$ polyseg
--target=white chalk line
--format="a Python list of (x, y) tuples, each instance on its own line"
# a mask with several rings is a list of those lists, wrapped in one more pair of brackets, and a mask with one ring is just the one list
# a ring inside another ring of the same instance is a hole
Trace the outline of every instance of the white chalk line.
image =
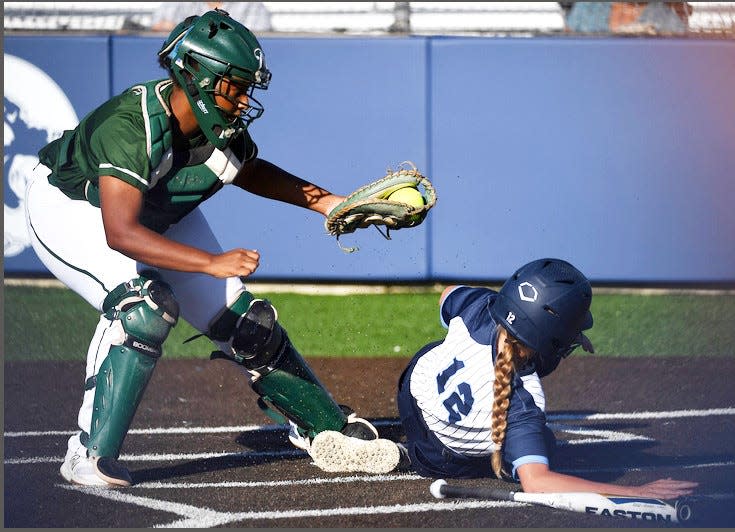
[(703, 409), (697, 410), (659, 411), (620, 413), (603, 413), (583, 415), (577, 414), (551, 414), (547, 416), (547, 421), (580, 421), (591, 420), (589, 421), (628, 419), (636, 420), (655, 419), (665, 419), (691, 417), (705, 417), (719, 415), (735, 415), (735, 407), (728, 407), (726, 408)]
[[(153, 528), (210, 528), (240, 521), (271, 520), (316, 517), (324, 517), (362, 515), (380, 515), (400, 513), (421, 513), (429, 511), (453, 511), (462, 510), (528, 506), (528, 504), (508, 501), (472, 500), (356, 507), (294, 510), (233, 512), (221, 512), (206, 508), (201, 508), (190, 505), (134, 495), (116, 490), (75, 486), (67, 484), (58, 484), (64, 489), (78, 491), (118, 502), (132, 504), (167, 513), (174, 513), (182, 518), (169, 523), (153, 526)], [(735, 495), (727, 492), (702, 496), (715, 499), (728, 500), (735, 500)]]
[(65, 484), (59, 484), (62, 488), (86, 493), (111, 500), (140, 506), (168, 513), (174, 513), (183, 518), (163, 525), (155, 525), (154, 528), (209, 528), (239, 521), (290, 519), (295, 518), (406, 513), (418, 513), (430, 511), (462, 510), (467, 509), (525, 506), (525, 504), (507, 501), (472, 501), (405, 504), (361, 507), (269, 511), (220, 512), (207, 508), (201, 508), (190, 505), (134, 495), (116, 490), (83, 487)]
[(351, 476), (328, 478), (314, 478), (295, 480), (269, 481), (257, 481), (237, 482), (233, 481), (219, 482), (184, 483), (180, 482), (143, 482), (135, 485), (136, 488), (155, 489), (197, 489), (228, 488), (251, 488), (303, 486), (350, 483), (359, 482), (386, 482), (412, 480), (425, 480), (427, 479), (415, 474), (406, 473), (406, 474), (357, 476)]
[[(341, 508), (265, 511), (231, 512), (221, 512), (210, 509), (148, 497), (144, 497), (114, 490), (59, 484), (58, 486), (68, 490), (79, 491), (118, 502), (133, 504), (166, 513), (174, 513), (182, 518), (175, 521), (153, 526), (153, 528), (210, 528), (240, 521), (271, 520), (316, 517), (325, 517), (359, 515), (380, 515), (400, 513), (421, 513), (429, 511), (455, 511), (460, 510), (526, 506), (527, 504), (507, 501), (490, 501), (486, 500), (441, 502)], [(277, 485), (290, 485), (302, 483), (333, 483), (338, 482), (404, 480), (428, 480), (414, 475), (382, 475), (371, 477), (346, 477), (339, 479), (314, 479), (302, 482), (259, 482), (241, 483), (248, 487), (259, 487)], [(233, 487), (234, 483), (199, 483), (198, 487), (209, 489), (216, 487)], [(734, 500), (735, 494), (730, 493), (704, 495), (714, 499)], [(172, 488), (187, 487), (179, 483), (172, 483), (164, 487)], [(149, 488), (158, 483), (136, 485), (137, 488)]]
[[(291, 450), (275, 451), (258, 451), (190, 453), (133, 454), (124, 454), (119, 457), (120, 461), (135, 462), (181, 461), (200, 460), (222, 458), (247, 458), (251, 459), (262, 458), (281, 458), (307, 456), (306, 452), (296, 449)], [(20, 458), (5, 459), (4, 464), (9, 465), (37, 464), (40, 463), (59, 462), (63, 461), (64, 457), (46, 456), (42, 457)]]
[[(211, 434), (232, 433), (274, 431), (289, 431), (289, 425), (280, 424), (278, 425), (255, 425), (233, 426), (209, 427), (179, 427), (159, 428), (133, 429), (129, 430), (127, 434), (150, 435), (171, 435), (180, 434), (184, 435), (195, 434)], [(9, 438), (16, 437), (34, 437), (71, 435), (79, 430), (53, 430), (51, 431), (30, 431), (8, 432), (4, 433), (4, 436)]]
[(635, 441), (654, 441), (654, 438), (643, 436), (621, 431), (603, 430), (597, 430), (584, 427), (573, 427), (551, 423), (547, 426), (555, 432), (560, 432), (588, 437), (571, 440), (557, 440), (557, 446), (593, 444), (606, 443), (615, 443)]
[(672, 468), (679, 469), (703, 469), (708, 468), (731, 467), (735, 466), (735, 461), (718, 461), (714, 462), (706, 462), (694, 464), (682, 464), (678, 463), (664, 464), (659, 464), (651, 466), (625, 466), (606, 468), (596, 467), (593, 469), (559, 469), (558, 471), (566, 474), (577, 475), (588, 474), (592, 472), (597, 473), (608, 473), (654, 471), (661, 469), (668, 469)]
[[(290, 519), (297, 518), (404, 513), (417, 513), (429, 511), (448, 511), (483, 508), (525, 506), (524, 504), (506, 501), (470, 501), (422, 503), (403, 505), (275, 511), (221, 512), (206, 508), (135, 495), (128, 490), (124, 492), (118, 491), (59, 484), (63, 489), (80, 491), (111, 500), (132, 504), (176, 515), (180, 519), (154, 527), (161, 528), (208, 528), (244, 521)], [(248, 488), (353, 482), (383, 482), (399, 480), (427, 480), (415, 475), (385, 475), (381, 477), (351, 477), (262, 482), (172, 483), (155, 482), (138, 484), (133, 489), (181, 489)], [(556, 420), (655, 419), (708, 416), (735, 414), (735, 408), (677, 411), (671, 412), (645, 412), (629, 414), (564, 415), (550, 418)], [(263, 457), (308, 456), (302, 450), (289, 451), (222, 453), (156, 454), (122, 456), (121, 459), (132, 461), (167, 461), (230, 457)], [(197, 433), (214, 432), (236, 432), (266, 430), (285, 430), (285, 426), (270, 425), (265, 427), (255, 426), (235, 427), (155, 429), (140, 429), (140, 433), (153, 434), (191, 433), (192, 429)], [(652, 470), (672, 467), (681, 469), (731, 467), (735, 466), (735, 460), (685, 465), (672, 463), (641, 467), (627, 467), (585, 470), (578, 473)], [(593, 434), (604, 442), (616, 436), (615, 432), (560, 426), (580, 434)], [(62, 457), (38, 457), (25, 459), (5, 459), (6, 464), (60, 462)], [(577, 473), (572, 470), (562, 471), (571, 474)], [(720, 494), (725, 498), (732, 494)], [(599, 443), (599, 439), (589, 443)], [(383, 424), (396, 423), (388, 421)]]
[[(720, 415), (735, 415), (735, 407), (672, 411), (586, 414), (550, 414), (546, 417), (549, 422), (560, 421), (592, 421), (626, 419), (640, 420), (649, 419), (668, 419), (690, 417), (704, 417)], [(280, 424), (278, 425), (257, 425), (206, 427), (179, 427), (161, 428), (131, 429), (127, 434), (149, 435), (158, 434), (162, 435), (181, 434), (209, 434), (263, 431), (288, 431), (289, 425)], [(50, 431), (14, 431), (4, 432), (5, 438), (57, 436), (72, 435), (76, 430), (52, 430)], [(372, 423), (377, 426), (396, 426), (398, 421), (377, 420)]]
[[(703, 410), (685, 410), (662, 412), (640, 412), (612, 414), (586, 414), (552, 415), (548, 417), (550, 426), (553, 430), (586, 437), (569, 440), (558, 440), (558, 446), (615, 443), (633, 441), (652, 441), (651, 438), (626, 432), (594, 429), (589, 427), (579, 427), (550, 423), (557, 420), (574, 421), (621, 419), (671, 419), (689, 417), (703, 417), (727, 415), (735, 415), (735, 408), (718, 408)], [(306, 456), (305, 452), (295, 449), (290, 450), (253, 452), (249, 451), (236, 452), (132, 454), (122, 455), (119, 459), (134, 462), (141, 462), (214, 459), (227, 457), (252, 459), (263, 458), (280, 458)], [(128, 434), (168, 434), (238, 433), (249, 432), (288, 431), (288, 425), (247, 425), (227, 427), (183, 427), (140, 429), (131, 430)], [(64, 457), (43, 456), (24, 458), (7, 458), (3, 461), (7, 465), (16, 465), (46, 463), (62, 461)], [(63, 432), (57, 431), (6, 432), (4, 437), (39, 437), (64, 434), (71, 435), (74, 431)], [(378, 420), (373, 423), (377, 426), (398, 426), (398, 420)]]
[[(202, 489), (225, 488), (267, 488), (297, 485), (315, 485), (360, 482), (387, 482), (413, 480), (429, 480), (418, 475), (406, 473), (407, 474), (336, 477), (337, 478), (314, 478), (299, 480), (267, 481), (191, 483), (173, 482), (144, 482), (135, 484), (135, 488), (156, 489)], [(567, 469), (561, 468), (556, 471), (561, 473), (580, 475), (594, 473), (615, 473), (635, 471), (640, 472), (674, 468), (681, 469), (700, 469), (726, 467), (735, 467), (735, 461), (719, 461), (714, 462), (684, 465), (673, 463), (669, 465), (659, 464), (652, 466), (640, 466), (636, 467), (624, 466), (609, 468)]]

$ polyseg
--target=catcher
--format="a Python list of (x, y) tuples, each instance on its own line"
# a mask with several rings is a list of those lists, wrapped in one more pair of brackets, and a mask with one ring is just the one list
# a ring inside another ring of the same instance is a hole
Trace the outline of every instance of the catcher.
[[(118, 461), (124, 439), (162, 352), (162, 345), (181, 316), (219, 348), (211, 357), (229, 359), (248, 375), (260, 407), (274, 418), (291, 422), (293, 443), (303, 446), (325, 429), (364, 439), (377, 439), (375, 427), (335, 401), (308, 366), (280, 324), (275, 307), (250, 293), (242, 282), (258, 268), (260, 255), (254, 248), (223, 249), (198, 205), (227, 185), (326, 215), (351, 202), (258, 157), (258, 149), (247, 127), (264, 112), (254, 92), (267, 89), (271, 78), (262, 48), (253, 33), (222, 10), (214, 10), (180, 22), (165, 40), (157, 56), (170, 78), (141, 82), (99, 106), (80, 121), (80, 125), (39, 150), (39, 163), (26, 193), (26, 217), (35, 252), (49, 270), (101, 313), (87, 353), (86, 375), (79, 388), (83, 396), (78, 416), (78, 431), (70, 437), (60, 474), (70, 483), (103, 487), (130, 486), (134, 481), (128, 469)], [(401, 205), (388, 216), (367, 220), (401, 226)], [(335, 231), (351, 231), (352, 217)]]

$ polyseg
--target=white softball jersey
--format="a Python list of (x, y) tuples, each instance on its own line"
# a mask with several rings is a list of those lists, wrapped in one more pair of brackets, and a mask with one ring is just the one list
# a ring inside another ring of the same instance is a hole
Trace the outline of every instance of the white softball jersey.
[[(494, 362), (497, 355), (496, 350), (497, 326), (490, 316), (488, 305), (497, 295), (490, 289), (461, 286), (456, 288), (445, 297), (440, 312), (442, 323), (448, 330), (444, 341), (420, 357), (410, 377), (410, 390), (420, 408), (423, 419), (428, 427), (446, 447), (466, 456), (490, 456), (496, 447), (491, 438), (491, 419), (494, 395)], [(549, 464), (543, 436), (545, 423), (545, 396), (538, 376), (535, 372), (527, 375), (516, 375), (513, 380), (503, 457), (515, 467), (523, 463), (538, 462)]]

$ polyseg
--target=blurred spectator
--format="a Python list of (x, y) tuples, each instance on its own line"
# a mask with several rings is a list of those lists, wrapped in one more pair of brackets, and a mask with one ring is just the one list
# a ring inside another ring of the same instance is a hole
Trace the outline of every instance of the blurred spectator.
[(570, 32), (576, 32), (587, 33), (594, 32), (605, 33), (609, 31), (609, 18), (611, 7), (611, 2), (571, 2), (565, 11), (565, 29)]
[(565, 21), (568, 16), (571, 9), (575, 2), (557, 2), (560, 7), (561, 7), (564, 19), (565, 19)]
[(566, 30), (571, 32), (592, 33), (682, 33), (688, 31), (688, 19), (692, 12), (692, 8), (688, 2), (573, 2), (565, 11), (566, 17), (565, 22)]
[(693, 8), (686, 2), (639, 2), (635, 3), (621, 2), (614, 2), (611, 8), (609, 24), (611, 31), (621, 33), (627, 32), (636, 33), (682, 33), (687, 31), (689, 17)]
[(208, 11), (218, 8), (228, 12), (231, 17), (241, 23), (253, 32), (271, 31), (271, 16), (265, 5), (261, 2), (161, 2), (157, 10), (153, 13), (150, 29), (154, 31), (167, 32), (171, 31), (177, 23), (190, 15), (201, 15)]

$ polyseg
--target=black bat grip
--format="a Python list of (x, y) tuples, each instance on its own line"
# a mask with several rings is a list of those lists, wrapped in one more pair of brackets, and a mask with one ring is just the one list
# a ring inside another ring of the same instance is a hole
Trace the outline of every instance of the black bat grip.
[(456, 486), (447, 484), (442, 478), (433, 482), (430, 488), (430, 492), (437, 498), (460, 498), (504, 500), (513, 501), (515, 492), (511, 491), (493, 488), (469, 487)]

